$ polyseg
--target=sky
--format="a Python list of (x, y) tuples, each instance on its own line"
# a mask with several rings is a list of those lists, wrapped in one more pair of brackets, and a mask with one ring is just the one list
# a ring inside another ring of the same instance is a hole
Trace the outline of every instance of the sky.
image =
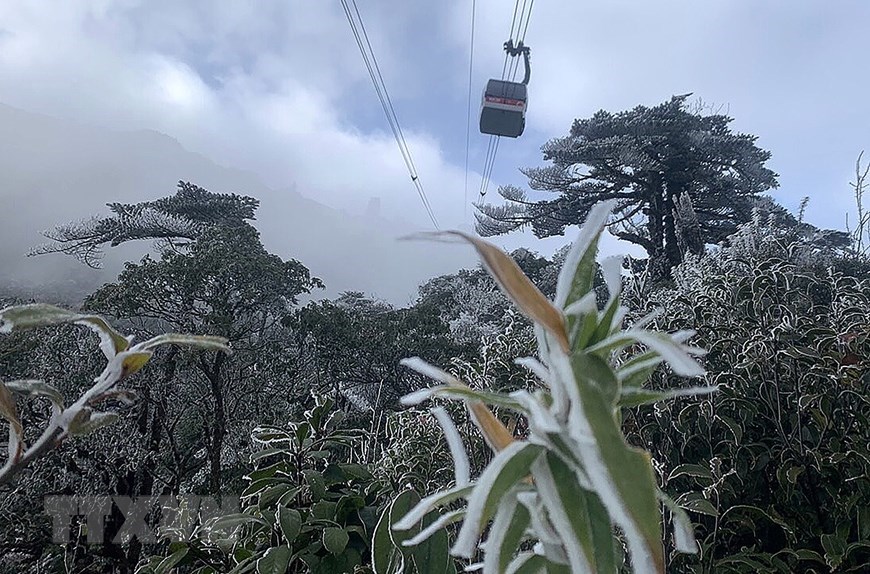
[[(397, 149), (338, 0), (8, 0), (0, 3), (0, 103), (65, 119), (117, 129), (159, 131), (220, 164), (251, 171), (274, 190), (291, 189), (328, 206), (359, 214), (377, 196), (384, 216), (424, 229), (430, 225)], [(639, 105), (653, 105), (687, 92), (734, 117), (733, 129), (759, 136), (758, 145), (774, 153), (768, 165), (781, 176), (774, 198), (793, 210), (809, 195), (808, 221), (824, 227), (843, 228), (845, 213), (855, 207), (849, 186), (858, 152), (869, 147), (867, 31), (870, 5), (866, 0), (695, 0), (597, 1), (539, 0), (533, 3), (526, 41), (533, 53), (527, 128), (521, 139), (502, 139), (487, 198), (497, 201), (497, 185), (526, 183), (518, 168), (542, 165), (541, 144), (566, 134), (573, 120), (601, 110), (620, 111)], [(508, 0), (476, 0), (469, 172), (465, 167), (472, 1), (357, 0), (376, 57), (432, 207), (443, 228), (456, 228), (470, 223), (488, 140), (476, 130), (480, 93), (487, 78), (499, 76), (515, 3)], [(527, 234), (512, 240), (547, 254), (565, 240), (540, 241)]]

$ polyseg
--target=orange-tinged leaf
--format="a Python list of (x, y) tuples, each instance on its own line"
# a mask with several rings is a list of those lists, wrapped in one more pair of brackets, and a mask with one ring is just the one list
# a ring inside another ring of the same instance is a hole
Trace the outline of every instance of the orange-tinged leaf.
[(4, 384), (0, 381), (0, 416), (9, 421), (19, 439), (23, 438), (23, 429), (17, 413), (16, 403), (12, 394)]
[(499, 452), (516, 440), (507, 428), (492, 412), (486, 405), (480, 402), (472, 401), (466, 401), (466, 405), (471, 413), (476, 424), (495, 453)]
[(128, 352), (124, 357), (122, 363), (122, 373), (120, 378), (122, 379), (139, 371), (148, 361), (152, 357), (152, 352)]
[(554, 337), (564, 352), (568, 353), (570, 349), (564, 316), (541, 292), (522, 271), (513, 259), (496, 246), (473, 235), (458, 231), (445, 231), (418, 235), (422, 237), (458, 237), (472, 244), (478, 253), (486, 269), (495, 280), (501, 289), (520, 309), (527, 317), (540, 325)]

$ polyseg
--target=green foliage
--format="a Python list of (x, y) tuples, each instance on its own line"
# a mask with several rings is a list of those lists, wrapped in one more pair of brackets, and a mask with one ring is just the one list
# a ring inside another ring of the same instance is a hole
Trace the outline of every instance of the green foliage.
[[(509, 394), (471, 390), (451, 375), (415, 358), (404, 364), (439, 381), (442, 385), (404, 397), (407, 404), (414, 404), (436, 395), (463, 399), (496, 455), (475, 481), (469, 482), (469, 466), (460, 435), (448, 417), (439, 417), (456, 465), (455, 486), (425, 498), (392, 527), (400, 532), (414, 527), (432, 510), (465, 498), (467, 506), (450, 517), (463, 521), (451, 553), (470, 560), (483, 545), (483, 571), (495, 573), (535, 567), (532, 571), (616, 572), (622, 560), (620, 540), (615, 537), (613, 527), (618, 528), (625, 541), (634, 572), (664, 572), (660, 504), (665, 501), (674, 520), (677, 548), (684, 553), (696, 551), (691, 525), (683, 511), (658, 490), (649, 454), (627, 445), (620, 429), (620, 404), (624, 401), (651, 403), (679, 394), (707, 392), (712, 389), (688, 389), (656, 393), (643, 388), (646, 377), (637, 375), (664, 361), (680, 375), (697, 376), (704, 372), (688, 354), (700, 352), (683, 344), (691, 333), (681, 332), (670, 336), (636, 326), (623, 330), (624, 309), (620, 308), (620, 261), (606, 261), (603, 274), (611, 296), (603, 309), (598, 309), (593, 288), (598, 242), (613, 204), (607, 203), (593, 208), (561, 271), (553, 306), (500, 250), (468, 235), (501, 288), (536, 324), (541, 362), (527, 357), (520, 361), (541, 378), (543, 386), (533, 394), (524, 389)], [(528, 439), (517, 441), (483, 404), (514, 410), (529, 421)], [(477, 543), (491, 520), (485, 545)], [(517, 550), (533, 544), (539, 548), (538, 553)], [(619, 364), (613, 359), (620, 354), (624, 360)]]
[(502, 328), (498, 333), (482, 338), (480, 349), (477, 356), (467, 359), (453, 358), (454, 369), (460, 379), (467, 382), (472, 388), (484, 388), (504, 392), (510, 392), (522, 389), (529, 389), (539, 385), (539, 381), (528, 371), (515, 363), (516, 357), (531, 355), (535, 347), (535, 337), (534, 330), (525, 319), (518, 315), (511, 309), (506, 312), (502, 322)]
[[(170, 552), (189, 551), (178, 559), (178, 566), (199, 574), (231, 571), (237, 574), (248, 572), (310, 572), (314, 574), (336, 574), (353, 571), (370, 562), (370, 546), (384, 489), (364, 464), (350, 462), (365, 438), (364, 433), (342, 428), (343, 413), (335, 409), (333, 399), (318, 398), (314, 407), (305, 412), (303, 420), (281, 427), (258, 427), (253, 434), (253, 439), (262, 449), (251, 457), (255, 468), (247, 475), (247, 486), (242, 495), (242, 513), (219, 518), (187, 542), (176, 542), (169, 547)], [(165, 557), (155, 557), (139, 572), (159, 574), (158, 566)]]
[[(800, 238), (764, 222), (745, 225), (727, 247), (681, 265), (675, 272), (676, 288), (637, 294), (632, 307), (661, 304), (666, 310), (656, 324), (661, 328), (697, 327), (699, 343), (709, 350), (705, 364), (710, 382), (719, 384), (720, 392), (702, 401), (684, 399), (633, 412), (624, 422), (632, 440), (651, 450), (667, 492), (684, 492), (677, 500), (697, 516), (702, 561), (675, 559), (669, 572), (864, 572), (870, 555), (870, 449), (870, 277), (847, 277), (825, 266), (831, 262)], [(655, 379), (660, 386), (668, 385), (669, 373), (660, 371)]]
[(173, 325), (183, 325), (204, 334), (219, 334), (233, 341), (242, 339), (263, 322), (270, 323), (288, 312), (300, 295), (322, 286), (319, 279), (311, 277), (307, 268), (296, 260), (283, 261), (279, 256), (268, 253), (260, 241), (259, 234), (253, 227), (247, 225), (239, 227), (212, 227), (200, 233), (200, 240), (182, 251), (170, 250), (163, 253), (158, 261), (147, 255), (138, 263), (128, 263), (116, 282), (104, 286), (86, 300), (85, 305), (124, 318), (144, 318)]
[[(401, 411), (388, 413), (385, 418), (381, 432), (383, 436), (383, 445), (378, 457), (375, 472), (379, 479), (389, 484), (397, 491), (407, 487), (419, 492), (428, 492), (446, 487), (453, 482), (452, 460), (444, 442), (436, 419), (428, 412), (408, 409)], [(462, 428), (468, 428), (469, 420)]]
[(297, 343), (302, 353), (314, 359), (310, 364), (312, 371), (304, 374), (314, 388), (322, 391), (338, 391), (353, 401), (357, 407), (369, 409), (395, 405), (398, 398), (417, 386), (406, 370), (398, 364), (401, 359), (414, 353), (435, 361), (447, 360), (452, 356), (468, 354), (472, 345), (457, 343), (451, 335), (448, 325), (427, 305), (417, 305), (399, 310), (386, 303), (367, 298), (360, 293), (348, 292), (334, 301), (313, 302), (301, 309), (287, 324), (293, 328)]
[(372, 545), (372, 567), (376, 574), (456, 574), (456, 567), (448, 552), (449, 545), (447, 531), (440, 529), (420, 543), (415, 545), (413, 539), (442, 516), (448, 520), (452, 515), (440, 515), (435, 511), (428, 513), (414, 529), (399, 531), (393, 529), (394, 524), (420, 502), (420, 497), (414, 490), (406, 490), (395, 497), (382, 512), (375, 530)]

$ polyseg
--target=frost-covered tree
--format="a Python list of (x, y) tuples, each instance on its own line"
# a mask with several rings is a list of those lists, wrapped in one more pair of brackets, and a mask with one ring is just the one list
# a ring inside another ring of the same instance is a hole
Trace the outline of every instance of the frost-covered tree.
[(367, 408), (395, 404), (396, 399), (416, 386), (414, 377), (398, 362), (408, 354), (439, 358), (445, 360), (457, 355), (467, 355), (471, 349), (468, 343), (454, 340), (448, 325), (431, 305), (419, 304), (406, 308), (396, 308), (384, 302), (371, 299), (358, 292), (346, 292), (333, 301), (312, 302), (295, 314), (291, 323), (301, 355), (307, 362), (307, 376), (310, 387), (322, 392), (331, 390), (346, 397), (357, 406)]
[(100, 266), (104, 248), (136, 240), (158, 240), (166, 246), (184, 245), (196, 240), (204, 233), (214, 227), (239, 227), (249, 225), (247, 221), (253, 220), (260, 201), (250, 197), (233, 194), (212, 193), (189, 182), (179, 181), (176, 195), (155, 200), (133, 204), (108, 203), (111, 215), (60, 225), (44, 234), (52, 241), (33, 250), (31, 254), (62, 253), (74, 256), (87, 265), (95, 268)]
[[(167, 356), (165, 363), (157, 363), (172, 372), (171, 380), (183, 382), (150, 396), (145, 408), (153, 405), (160, 424), (172, 429), (190, 428), (188, 447), (203, 448), (207, 467), (203, 471), (210, 492), (218, 492), (224, 483), (223, 470), (228, 454), (228, 441), (235, 436), (246, 442), (253, 417), (270, 420), (294, 396), (291, 392), (294, 354), (286, 345), (290, 335), (284, 331), (282, 320), (290, 314), (300, 295), (323, 284), (296, 260), (285, 261), (265, 250), (255, 229), (246, 224), (232, 227), (212, 226), (185, 250), (164, 250), (159, 260), (146, 256), (138, 263), (128, 263), (116, 282), (105, 285), (85, 301), (87, 308), (128, 321), (147, 334), (173, 330), (218, 335), (229, 340), (234, 350), (232, 355), (200, 352), (194, 357)], [(189, 461), (187, 456), (179, 456), (185, 445), (171, 444), (176, 466)], [(170, 431), (168, 441), (182, 440)]]
[(555, 198), (533, 200), (517, 186), (504, 186), (498, 191), (507, 201), (505, 205), (480, 204), (477, 229), (482, 236), (493, 236), (529, 226), (539, 238), (563, 234), (567, 226), (581, 224), (597, 201), (617, 199), (617, 207), (607, 226), (614, 236), (644, 248), (656, 273), (663, 275), (682, 260), (683, 248), (696, 252), (703, 243), (718, 243), (734, 232), (739, 224), (750, 220), (757, 195), (778, 185), (777, 174), (764, 166), (771, 154), (755, 145), (756, 136), (733, 132), (729, 126), (732, 118), (719, 114), (704, 115), (686, 105), (689, 93), (653, 107), (640, 106), (617, 114), (601, 110), (589, 118), (575, 121), (568, 136), (551, 140), (541, 148), (549, 166), (523, 169), (532, 190), (556, 194)]

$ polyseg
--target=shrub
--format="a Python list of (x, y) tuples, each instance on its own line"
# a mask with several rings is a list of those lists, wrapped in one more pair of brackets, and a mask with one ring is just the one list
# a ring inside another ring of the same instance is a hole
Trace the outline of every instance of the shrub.
[[(285, 427), (260, 427), (253, 432), (253, 440), (262, 447), (252, 458), (254, 468), (247, 476), (248, 485), (242, 494), (242, 513), (223, 516), (203, 526), (185, 540), (170, 544), (168, 555), (154, 557), (138, 571), (142, 573), (165, 574), (177, 566), (198, 574), (258, 572), (332, 574), (351, 572), (370, 563), (370, 544), (378, 518), (379, 506), (385, 499), (384, 485), (375, 479), (366, 465), (352, 462), (352, 453), (361, 448), (366, 433), (342, 428), (343, 413), (335, 409), (331, 398), (318, 397), (313, 408), (305, 412), (302, 420), (290, 423)], [(183, 533), (167, 530), (166, 535), (176, 538)]]
[[(473, 236), (455, 233), (474, 245), (489, 270), (506, 294), (536, 326), (541, 361), (529, 357), (517, 360), (539, 377), (544, 385), (533, 393), (521, 389), (510, 394), (473, 390), (449, 374), (414, 358), (404, 364), (437, 380), (441, 385), (404, 397), (405, 404), (415, 404), (437, 395), (463, 399), (496, 455), (476, 480), (471, 482), (469, 464), (459, 432), (443, 411), (436, 410), (455, 461), (455, 487), (428, 496), (391, 527), (399, 531), (414, 527), (430, 510), (465, 499), (468, 505), (446, 513), (407, 544), (419, 542), (450, 523), (462, 523), (452, 550), (453, 555), (471, 560), (482, 546), (483, 572), (616, 572), (622, 561), (623, 540), (635, 572), (664, 572), (660, 503), (664, 503), (674, 520), (676, 548), (684, 552), (696, 551), (691, 524), (683, 510), (659, 490), (648, 453), (627, 445), (619, 428), (622, 407), (661, 401), (678, 395), (710, 392), (708, 387), (657, 392), (643, 387), (649, 373), (665, 360), (679, 375), (698, 376), (704, 371), (689, 355), (701, 352), (684, 344), (692, 333), (684, 331), (671, 335), (645, 330), (642, 322), (623, 330), (624, 309), (620, 305), (621, 261), (612, 259), (602, 264), (610, 299), (600, 311), (593, 286), (598, 241), (613, 203), (595, 206), (566, 260), (558, 280), (555, 304), (546, 299), (508, 256), (493, 246)], [(529, 437), (517, 441), (484, 403), (512, 410), (528, 419)], [(491, 519), (485, 544), (478, 542)]]
[[(688, 491), (676, 500), (698, 514), (702, 561), (681, 560), (672, 565), (675, 572), (863, 572), (870, 558), (870, 417), (870, 282), (827, 269), (825, 257), (809, 255), (806, 244), (773, 229), (768, 221), (745, 226), (731, 245), (684, 264), (675, 271), (676, 287), (651, 293), (636, 292), (635, 307), (657, 304), (665, 308), (656, 326), (667, 329), (698, 328), (697, 342), (709, 350), (705, 364), (708, 380), (721, 391), (702, 400), (680, 400), (637, 410), (625, 420), (631, 440), (651, 451), (666, 492)], [(669, 375), (660, 371), (654, 384), (667, 386)]]

